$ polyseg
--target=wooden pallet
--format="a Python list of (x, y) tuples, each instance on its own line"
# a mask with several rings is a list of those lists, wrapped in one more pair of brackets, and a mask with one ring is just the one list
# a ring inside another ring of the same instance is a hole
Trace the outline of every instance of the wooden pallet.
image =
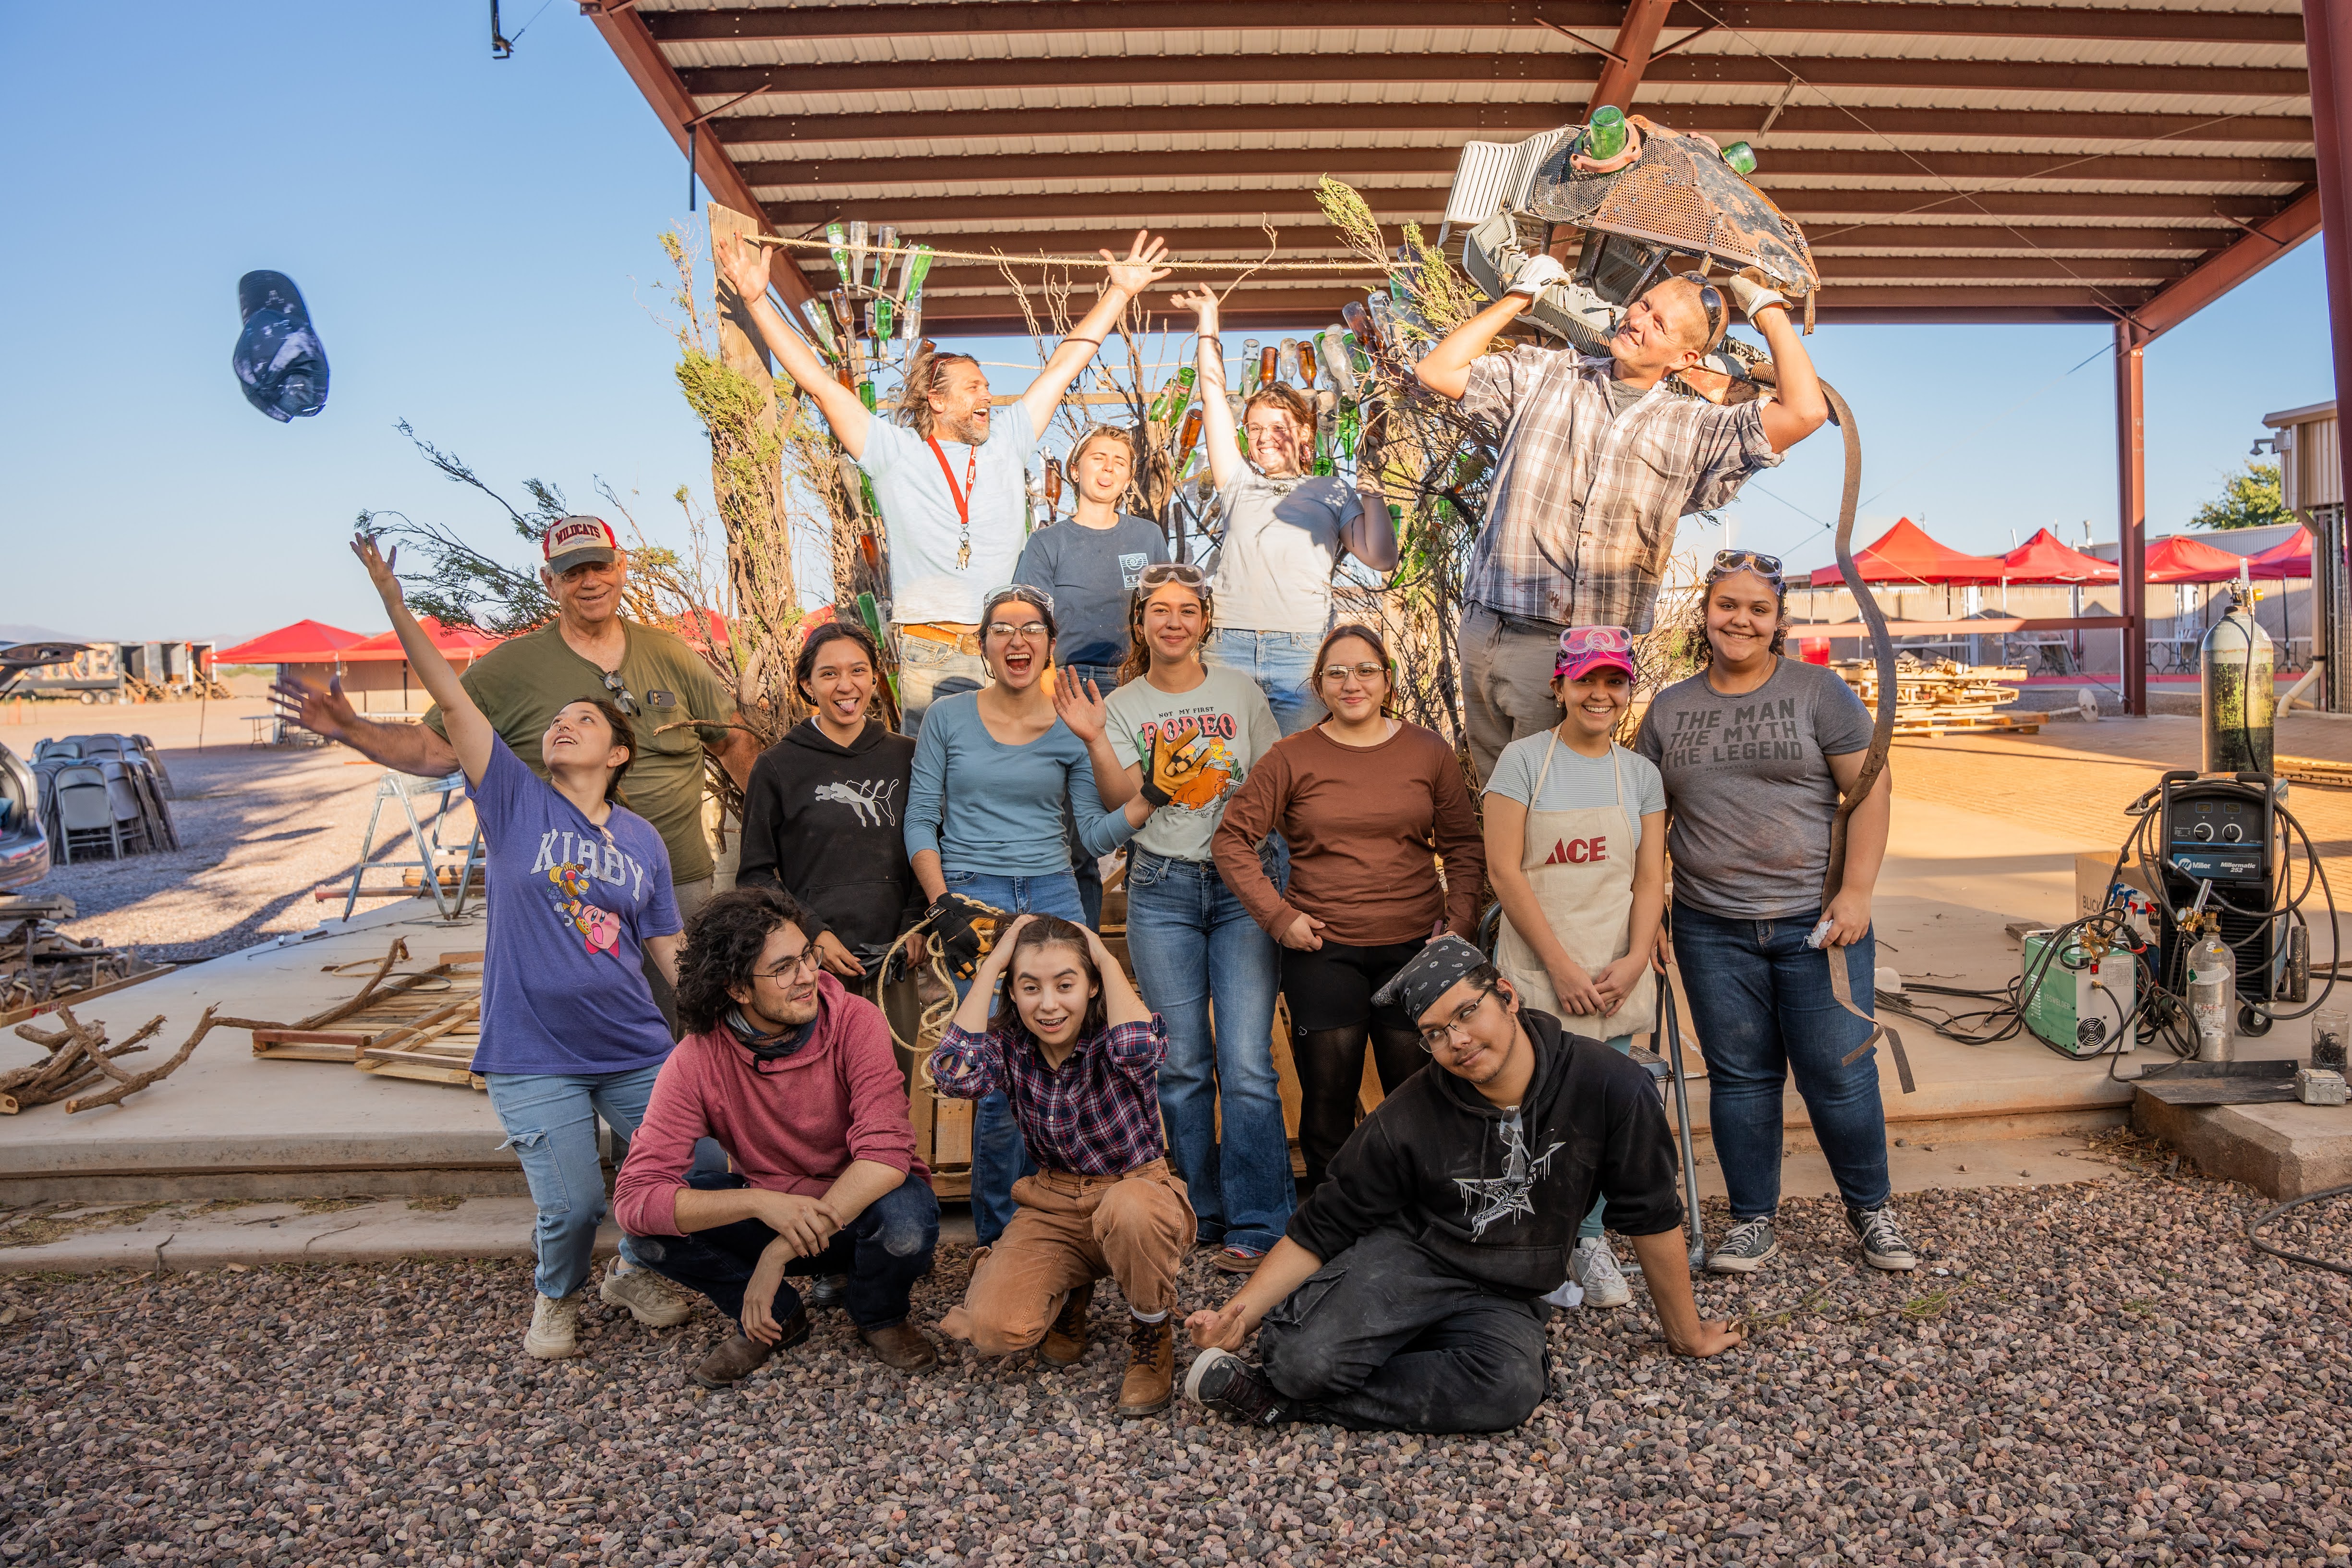
[(1898, 738), (1938, 738), (1949, 734), (2037, 734), (2044, 721), (2041, 714), (2018, 714), (1987, 713), (1949, 717), (1897, 717), (1893, 732)]
[(291, 1025), (260, 1025), (252, 1028), (254, 1056), (267, 1059), (332, 1062), (378, 1075), (485, 1089), (486, 1081), (469, 1067), (478, 1045), (482, 952), (443, 952), (436, 964), (422, 970), (393, 974), (391, 966), (407, 956), (404, 941), (396, 942), (356, 997)]
[(2279, 755), (2274, 757), (2273, 771), (2275, 777), (2310, 785), (2337, 788), (2352, 788), (2352, 764), (2319, 759)]

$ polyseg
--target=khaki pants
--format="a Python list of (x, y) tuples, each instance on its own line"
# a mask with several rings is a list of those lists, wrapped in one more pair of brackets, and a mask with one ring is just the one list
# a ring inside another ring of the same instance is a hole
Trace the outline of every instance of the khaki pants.
[(970, 1342), (980, 1353), (995, 1356), (1030, 1348), (1041, 1341), (1070, 1292), (1107, 1275), (1115, 1279), (1133, 1311), (1150, 1315), (1170, 1311), (1175, 1305), (1175, 1279), (1197, 1228), (1183, 1184), (1162, 1159), (1112, 1177), (1045, 1171), (1021, 1180), (1012, 1188), (1018, 1213), (972, 1277), (964, 1302), (942, 1318), (941, 1331)]
[(1465, 725), (1472, 762), (1482, 784), (1490, 777), (1501, 751), (1512, 742), (1556, 727), (1566, 714), (1549, 687), (1558, 651), (1559, 631), (1522, 622), (1507, 626), (1492, 609), (1472, 604), (1462, 614), (1458, 642), (1463, 672)]

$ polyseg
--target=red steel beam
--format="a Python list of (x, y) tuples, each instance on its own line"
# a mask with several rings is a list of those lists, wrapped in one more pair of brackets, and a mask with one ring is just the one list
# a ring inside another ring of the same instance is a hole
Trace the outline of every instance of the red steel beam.
[[(1880, 279), (1895, 286), (1969, 282), (1988, 286), (2050, 284), (2095, 289), (2128, 288), (2135, 300), (2148, 290), (2188, 276), (2197, 265), (2193, 260), (2134, 257), (2071, 259), (2036, 257), (1860, 256), (1838, 255), (1822, 258), (1821, 271), (1826, 290), (1871, 289)], [(937, 292), (1004, 289), (1002, 271), (993, 264), (944, 259), (931, 268), (926, 286), (926, 300)], [(1007, 247), (1007, 261), (1024, 280), (1052, 271), (1091, 275), (1100, 265), (1093, 260), (1064, 266), (1024, 258), (1036, 252), (1032, 243)], [(1326, 274), (1328, 280), (1370, 283), (1381, 280), (1378, 268), (1360, 267), (1360, 270)], [(1176, 282), (1188, 282), (1204, 276), (1180, 248), (1173, 264)], [(1205, 274), (1212, 280), (1234, 277), (1234, 264), (1226, 261), (1223, 273)], [(941, 249), (961, 249), (935, 238), (931, 241)]]
[[(1274, 6), (1258, 0), (1191, 0), (1172, 16), (1166, 0), (1037, 0), (1024, 4), (870, 4), (658, 13), (646, 19), (665, 43), (1171, 30), (1213, 33), (1318, 29), (1422, 29), (1433, 26), (1493, 30), (1539, 26), (1607, 30), (1620, 24), (1624, 8), (1607, 0), (1452, 0), (1439, 12), (1423, 0), (1294, 0)], [(1745, 32), (2061, 38), (2119, 42), (2303, 43), (2303, 22), (2292, 14), (2137, 7), (1939, 5), (1811, 0), (1711, 0), (1703, 10), (1688, 2), (1673, 6), (1667, 22), (1678, 29), (1716, 23)]]
[(2271, 219), (2250, 226), (2243, 237), (2203, 261), (2194, 270), (2152, 298), (2133, 314), (2145, 342), (2162, 334), (2272, 264), (2322, 227), (2323, 190), (2309, 191)]
[(2116, 321), (2116, 384), (2119, 500), (2119, 566), (2121, 607), (2126, 625), (2121, 635), (2125, 711), (2137, 717), (2147, 714), (2147, 630), (2145, 410), (2143, 353), (2146, 340), (2128, 319)]
[(1599, 81), (1587, 106), (1586, 118), (1604, 106), (1629, 110), (1674, 0), (1630, 0), (1617, 32), (1611, 57), (1602, 67)]
[[(2352, 386), (2352, 108), (2345, 96), (2352, 91), (2352, 16), (2343, 0), (2304, 0), (2315, 121), (2318, 127), (2319, 196), (2323, 213), (2323, 259), (2330, 317), (2334, 380), (2339, 401)], [(2347, 672), (2330, 668), (2327, 678), (2330, 706), (2339, 711), (2347, 708)], [(2348, 486), (2338, 493), (2352, 497), (2352, 450), (2338, 437), (2339, 482)]]

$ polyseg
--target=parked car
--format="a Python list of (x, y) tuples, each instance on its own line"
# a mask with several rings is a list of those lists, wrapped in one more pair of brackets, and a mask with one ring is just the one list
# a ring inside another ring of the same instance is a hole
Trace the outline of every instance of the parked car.
[(13, 892), (42, 880), (50, 869), (50, 849), (41, 823), (37, 781), (30, 768), (4, 744), (0, 744), (0, 892)]

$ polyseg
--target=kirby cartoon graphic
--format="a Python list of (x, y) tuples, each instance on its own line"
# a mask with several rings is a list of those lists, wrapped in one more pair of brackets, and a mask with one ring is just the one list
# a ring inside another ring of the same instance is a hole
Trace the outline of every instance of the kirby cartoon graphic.
[(574, 907), (573, 920), (584, 936), (588, 952), (615, 952), (621, 928), (618, 917), (611, 911), (591, 904), (579, 904)]

